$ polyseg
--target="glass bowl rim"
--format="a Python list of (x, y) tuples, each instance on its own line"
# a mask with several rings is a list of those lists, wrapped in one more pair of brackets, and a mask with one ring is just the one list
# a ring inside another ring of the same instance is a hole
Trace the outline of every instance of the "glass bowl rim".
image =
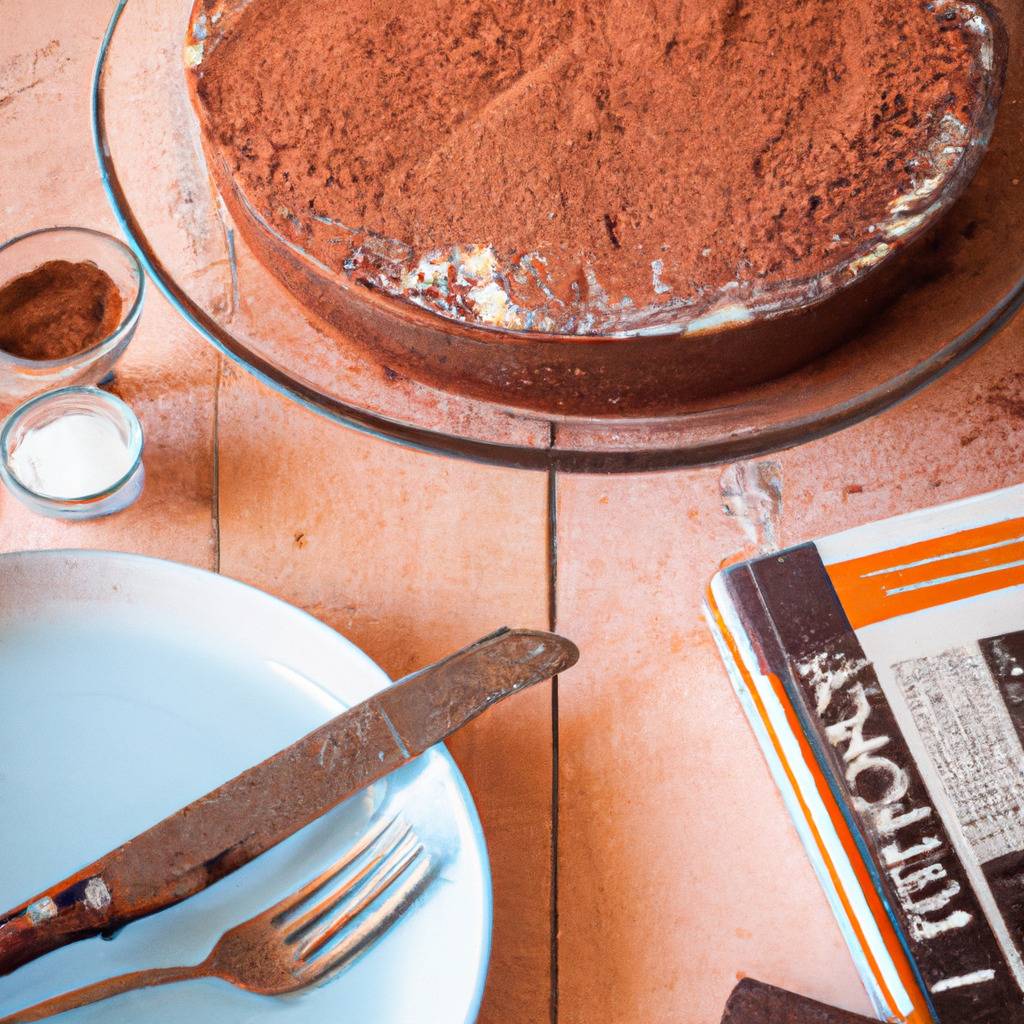
[[(29, 399), (18, 406), (7, 416), (0, 431), (0, 469), (5, 483), (17, 494), (56, 509), (83, 506), (101, 501), (117, 493), (131, 480), (141, 465), (144, 447), (144, 432), (140, 421), (129, 405), (117, 396), (93, 386), (74, 385), (44, 392)], [(10, 466), (8, 444), (11, 432), (25, 415), (38, 406), (70, 394), (85, 395), (110, 407), (127, 423), (129, 430), (129, 444), (132, 455), (132, 461), (127, 471), (112, 484), (100, 491), (72, 498), (55, 496), (34, 490), (22, 481)]]
[(122, 314), (115, 329), (97, 342), (68, 356), (55, 359), (32, 359), (19, 356), (0, 350), (0, 366), (47, 371), (73, 367), (114, 347), (137, 322), (141, 314), (146, 288), (146, 276), (141, 261), (133, 248), (114, 236), (99, 230), (82, 226), (68, 225), (56, 225), (48, 227), (38, 228), (17, 235), (0, 244), (0, 254), (26, 240), (43, 235), (74, 234), (88, 235), (112, 246), (126, 259), (138, 281), (134, 297), (127, 311)]

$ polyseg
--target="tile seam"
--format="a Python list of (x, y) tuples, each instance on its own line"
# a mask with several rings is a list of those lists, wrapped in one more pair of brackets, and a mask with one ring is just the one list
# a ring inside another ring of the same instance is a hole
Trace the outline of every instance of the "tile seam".
[[(551, 682), (552, 775), (551, 782), (551, 851), (550, 938), (551, 961), (550, 966), (550, 1024), (557, 1024), (559, 1015), (559, 784), (559, 679), (556, 675)], [(554, 632), (558, 629), (557, 585), (558, 553), (557, 472), (553, 467), (548, 470), (547, 502), (548, 534), (547, 568), (549, 629)], [(549, 447), (554, 448), (556, 441), (556, 424), (550, 423)]]
[(223, 370), (223, 357), (218, 351), (217, 356), (214, 395), (213, 422), (213, 435), (211, 513), (214, 554), (214, 571), (219, 574), (221, 570), (221, 534), (220, 511), (220, 453), (219, 420), (221, 389)]

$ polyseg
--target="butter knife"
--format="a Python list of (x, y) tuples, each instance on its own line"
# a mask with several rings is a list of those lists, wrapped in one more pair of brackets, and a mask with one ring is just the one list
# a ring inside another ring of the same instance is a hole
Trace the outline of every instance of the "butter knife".
[(504, 629), (410, 676), (338, 716), (285, 749), (239, 775), (69, 877), (0, 917), (0, 975), (68, 943), (108, 932), (188, 898), (252, 860), (377, 779), (401, 767), (505, 697), (568, 669), (579, 659), (574, 644), (550, 632)]

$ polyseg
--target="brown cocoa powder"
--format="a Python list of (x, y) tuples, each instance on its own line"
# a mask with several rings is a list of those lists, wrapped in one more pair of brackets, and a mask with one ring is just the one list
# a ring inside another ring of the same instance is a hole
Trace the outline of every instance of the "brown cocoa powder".
[(52, 260), (0, 287), (0, 350), (21, 358), (36, 360), (50, 360), (68, 357), (95, 345), (114, 332), (121, 319), (122, 298), (116, 285), (107, 273), (89, 261)]
[[(224, 0), (199, 0), (192, 38), (206, 40), (195, 83), (204, 129), (248, 200), (270, 227), (333, 268), (374, 287), (409, 287), (409, 269), (469, 246), (489, 246), (497, 255), (498, 275), (520, 310), (545, 309), (542, 319), (503, 325), (588, 332), (658, 305), (700, 313), (729, 298), (782, 293), (790, 282), (813, 282), (874, 252), (897, 203), (936, 173), (936, 164), (970, 142), (960, 133), (976, 113), (979, 86), (978, 40), (969, 38), (970, 5), (914, 0), (675, 0), (661, 4), (623, 0), (469, 0), (447, 5), (411, 5), (392, 0), (252, 0), (222, 39), (212, 31)], [(417, 300), (470, 320), (483, 307), (479, 292), (459, 292), (456, 272), (442, 262), (440, 271), (419, 269)]]

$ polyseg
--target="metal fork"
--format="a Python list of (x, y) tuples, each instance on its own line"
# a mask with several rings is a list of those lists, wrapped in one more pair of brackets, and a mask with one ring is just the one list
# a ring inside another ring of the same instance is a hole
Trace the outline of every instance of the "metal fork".
[(340, 859), (312, 881), (263, 912), (225, 932), (204, 961), (194, 966), (149, 969), (127, 973), (62, 994), (0, 1019), (0, 1024), (37, 1021), (138, 988), (213, 976), (255, 993), (272, 995), (291, 992), (322, 981), (335, 974), (390, 927), (425, 886), (431, 875), (431, 860), (411, 827), (396, 816), (373, 827)]

